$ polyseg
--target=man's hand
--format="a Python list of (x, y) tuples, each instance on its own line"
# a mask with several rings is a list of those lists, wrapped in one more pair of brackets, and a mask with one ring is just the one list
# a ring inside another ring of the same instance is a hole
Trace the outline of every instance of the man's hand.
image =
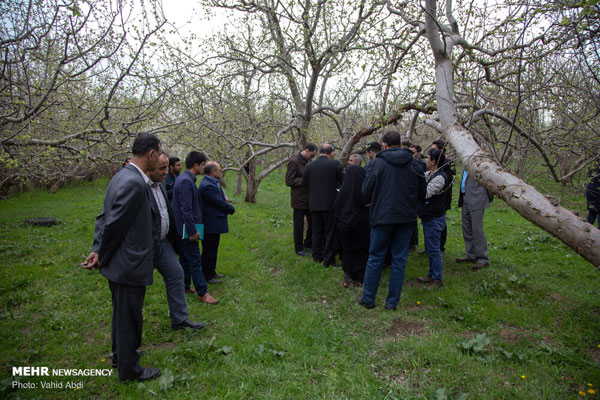
[(96, 252), (91, 252), (86, 259), (84, 263), (81, 263), (81, 266), (85, 269), (99, 269), (100, 267), (98, 255)]
[(200, 236), (198, 232), (195, 232), (197, 233), (191, 236), (189, 236), (189, 240), (192, 241), (198, 241), (200, 237)]

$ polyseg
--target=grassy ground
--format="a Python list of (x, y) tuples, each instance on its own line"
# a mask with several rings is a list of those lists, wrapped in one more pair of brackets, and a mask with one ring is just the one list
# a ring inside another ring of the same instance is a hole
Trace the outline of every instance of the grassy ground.
[[(484, 217), (492, 267), (476, 272), (452, 261), (463, 253), (459, 209), (449, 211), (449, 235), (445, 263), (445, 287), (433, 293), (417, 285), (416, 278), (427, 271), (427, 258), (413, 253), (409, 258), (404, 289), (398, 311), (390, 312), (383, 309), (389, 271), (384, 272), (375, 310), (365, 310), (354, 301), (361, 289), (343, 289), (341, 269), (327, 268), (293, 254), (289, 194), (282, 175), (274, 174), (262, 184), (257, 204), (244, 204), (241, 197), (232, 196), (238, 212), (230, 218), (231, 232), (222, 237), (218, 270), (228, 276), (222, 285), (212, 286), (210, 291), (222, 301), (215, 307), (202, 304), (188, 294), (191, 319), (208, 322), (208, 328), (200, 332), (171, 331), (162, 278), (155, 272), (155, 283), (148, 288), (144, 310), (143, 364), (162, 368), (162, 378), (145, 384), (119, 384), (117, 377), (11, 377), (13, 366), (46, 366), (50, 368), (110, 368), (110, 295), (106, 281), (96, 272), (83, 271), (78, 265), (90, 251), (94, 218), (100, 210), (107, 180), (66, 187), (53, 195), (42, 192), (22, 193), (0, 203), (0, 397), (27, 398), (109, 398), (334, 399), (492, 399), (496, 398), (537, 399), (597, 398), (600, 391), (600, 303), (598, 293), (600, 278), (595, 269), (555, 239), (522, 219), (497, 199)], [(583, 200), (575, 190), (554, 190), (569, 207), (583, 212)], [(50, 228), (26, 226), (23, 220), (39, 216), (57, 217), (62, 223)], [(62, 382), (63, 388), (43, 389), (41, 382)], [(36, 389), (13, 389), (13, 385), (37, 384)], [(84, 387), (65, 388), (69, 380)]]

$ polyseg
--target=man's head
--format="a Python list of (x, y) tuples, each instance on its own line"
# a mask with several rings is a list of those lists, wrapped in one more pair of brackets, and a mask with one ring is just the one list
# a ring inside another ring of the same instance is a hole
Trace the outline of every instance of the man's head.
[(362, 158), (359, 154), (355, 153), (353, 154), (351, 154), (348, 163), (350, 165), (356, 165), (360, 166), (362, 163)]
[(370, 159), (374, 159), (378, 153), (382, 150), (380, 143), (376, 142), (372, 142), (367, 145), (367, 146), (365, 150), (369, 155)]
[(157, 183), (163, 182), (165, 177), (168, 172), (168, 167), (169, 159), (164, 153), (159, 156), (159, 161), (157, 167), (151, 170), (146, 172), (147, 176), (154, 182)]
[(385, 133), (382, 139), (382, 145), (383, 149), (385, 149), (393, 147), (399, 147), (401, 143), (401, 141), (399, 133), (395, 131), (390, 131), (386, 133)]
[(440, 139), (439, 139), (432, 142), (431, 148), (437, 150), (444, 150), (446, 144), (444, 140)]
[(307, 160), (311, 160), (316, 154), (318, 150), (316, 145), (312, 143), (307, 143), (301, 152), (302, 157)]
[(133, 156), (130, 162), (134, 162), (142, 171), (147, 172), (156, 168), (158, 164), (159, 157), (162, 153), (162, 146), (160, 140), (154, 135), (147, 133), (141, 133), (136, 136), (132, 146), (132, 152)]
[(213, 177), (214, 178), (218, 180), (222, 178), (222, 169), (219, 163), (218, 163), (214, 161), (210, 161), (205, 164), (204, 171), (204, 175)]
[(429, 151), (427, 161), (427, 166), (429, 170), (433, 170), (437, 169), (441, 167), (445, 164), (445, 157), (443, 151), (435, 149), (433, 149)]
[(188, 170), (196, 176), (201, 174), (204, 168), (207, 158), (203, 153), (196, 151), (191, 151), (187, 156), (185, 162), (187, 171)]
[(416, 158), (421, 158), (421, 153), (422, 149), (421, 146), (417, 145), (418, 144), (414, 144), (410, 146), (410, 148), (413, 152), (413, 156)]
[(169, 170), (172, 175), (177, 176), (180, 174), (182, 167), (180, 160), (178, 157), (170, 157), (169, 160)]
[(334, 157), (334, 153), (335, 151), (334, 146), (328, 143), (324, 143), (319, 146), (319, 151), (320, 155), (324, 155), (331, 159)]

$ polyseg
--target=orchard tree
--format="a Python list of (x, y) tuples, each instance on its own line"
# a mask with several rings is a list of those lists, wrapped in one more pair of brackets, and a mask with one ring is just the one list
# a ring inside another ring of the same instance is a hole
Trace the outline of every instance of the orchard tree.
[(124, 1), (102, 1), (52, 0), (48, 1), (17, 0), (0, 3), (0, 47), (2, 62), (0, 75), (0, 193), (6, 193), (12, 186), (26, 182), (42, 183), (57, 188), (67, 180), (88, 177), (98, 165), (105, 165), (126, 155), (132, 137), (140, 131), (161, 132), (154, 120), (164, 92), (157, 91), (153, 86), (155, 78), (148, 60), (153, 54), (148, 50), (152, 39), (166, 23), (156, 2), (147, 1), (141, 10), (137, 4)]

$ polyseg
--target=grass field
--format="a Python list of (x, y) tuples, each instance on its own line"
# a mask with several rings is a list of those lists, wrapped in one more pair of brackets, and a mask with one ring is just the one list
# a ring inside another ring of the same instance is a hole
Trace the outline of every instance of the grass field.
[[(416, 278), (427, 271), (427, 257), (410, 253), (402, 299), (397, 312), (383, 310), (389, 272), (385, 270), (374, 310), (366, 310), (355, 303), (361, 289), (342, 289), (342, 272), (294, 255), (291, 231), (292, 212), (283, 176), (275, 173), (261, 185), (257, 204), (246, 204), (226, 188), (238, 211), (230, 219), (230, 233), (222, 237), (217, 270), (227, 275), (223, 284), (209, 288), (221, 303), (215, 307), (199, 303), (192, 295), (187, 295), (191, 319), (208, 323), (205, 331), (171, 331), (162, 278), (155, 271), (155, 283), (146, 290), (142, 365), (162, 368), (162, 378), (143, 384), (120, 384), (117, 377), (12, 377), (12, 366), (41, 366), (52, 368), (99, 369), (110, 368), (110, 293), (105, 278), (78, 267), (91, 248), (95, 216), (100, 212), (107, 179), (66, 187), (53, 194), (32, 191), (0, 201), (0, 359), (2, 366), (0, 397), (22, 398), (341, 399), (546, 399), (599, 398), (600, 386), (600, 277), (597, 270), (557, 240), (526, 221), (497, 199), (484, 217), (492, 267), (476, 272), (453, 262), (463, 252), (459, 208), (448, 212), (449, 234), (444, 264), (445, 287), (432, 293), (416, 284)], [(573, 189), (549, 189), (571, 209), (584, 210), (583, 198)], [(56, 216), (62, 223), (51, 228), (25, 226), (26, 217)], [(53, 382), (61, 388), (42, 388), (42, 383)], [(74, 382), (81, 387), (67, 388), (67, 382)]]

